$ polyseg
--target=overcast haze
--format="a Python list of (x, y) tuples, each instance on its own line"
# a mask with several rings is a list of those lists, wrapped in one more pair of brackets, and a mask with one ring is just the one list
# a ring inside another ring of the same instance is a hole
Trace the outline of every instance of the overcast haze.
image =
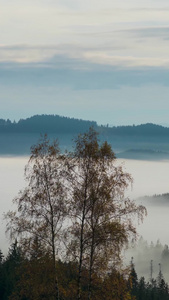
[(136, 124), (151, 122), (169, 126), (168, 115), (169, 103), (168, 99), (169, 85), (169, 2), (164, 0), (142, 1), (124, 1), (68, 0), (54, 1), (32, 0), (28, 1), (14, 0), (0, 0), (0, 25), (1, 29), (0, 40), (0, 102), (1, 106), (0, 117), (18, 120), (36, 114), (54, 114), (85, 119), (94, 120), (101, 124), (119, 125)]

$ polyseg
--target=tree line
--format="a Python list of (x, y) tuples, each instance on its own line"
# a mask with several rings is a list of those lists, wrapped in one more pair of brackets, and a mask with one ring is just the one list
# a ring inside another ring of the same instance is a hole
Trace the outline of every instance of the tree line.
[(137, 136), (145, 137), (149, 136), (154, 137), (162, 137), (160, 136), (169, 137), (169, 128), (154, 124), (150, 123), (138, 125), (128, 126), (109, 126), (108, 124), (105, 126), (102, 125), (100, 126), (94, 121), (85, 120), (73, 118), (65, 117), (57, 115), (36, 115), (29, 118), (21, 119), (17, 122), (13, 122), (9, 120), (0, 119), (0, 133), (14, 133), (12, 132), (19, 133), (44, 133), (75, 134), (87, 131), (91, 127), (93, 127), (103, 135), (119, 137), (124, 136), (130, 137)]
[[(132, 299), (131, 290), (128, 285), (128, 273), (122, 269), (122, 250), (128, 243), (130, 239), (136, 239), (136, 230), (133, 220), (136, 216), (141, 222), (146, 212), (145, 206), (138, 205), (132, 200), (125, 197), (125, 192), (132, 182), (132, 176), (124, 171), (121, 165), (117, 165), (116, 159), (111, 147), (106, 141), (101, 143), (93, 127), (75, 139), (73, 151), (61, 153), (57, 139), (51, 143), (46, 134), (36, 145), (32, 146), (30, 158), (25, 168), (25, 177), (27, 185), (14, 200), (17, 210), (8, 212), (5, 216), (7, 223), (7, 231), (14, 243), (5, 261), (1, 260), (2, 269), (8, 265), (11, 255), (16, 254), (17, 258), (14, 264), (15, 271), (9, 271), (13, 285), (9, 299), (55, 299), (59, 300), (66, 299), (88, 300), (101, 299)], [(10, 285), (4, 292), (10, 289)]]
[[(48, 254), (44, 254), (37, 241), (34, 242), (34, 246), (29, 257), (26, 256), (21, 248), (16, 241), (10, 246), (6, 259), (0, 250), (0, 300), (28, 300), (57, 299), (53, 297), (55, 291), (51, 283), (52, 281), (52, 263), (51, 258)], [(143, 276), (139, 279), (132, 259), (129, 269), (121, 272), (114, 268), (102, 278), (95, 273), (94, 276), (93, 295), (92, 299), (105, 300), (158, 300), (169, 300), (169, 289), (162, 272), (160, 268), (157, 278), (150, 277), (147, 282)], [(60, 292), (59, 299), (72, 300), (76, 299), (76, 284), (78, 273), (78, 266), (76, 262), (70, 261), (65, 261), (57, 260), (56, 263), (57, 272), (59, 273), (59, 286)], [(82, 288), (83, 294), (82, 299), (88, 299), (87, 294), (88, 286), (85, 277), (82, 282)]]
[(152, 269), (152, 277), (156, 277), (159, 271), (159, 265), (167, 282), (169, 282), (169, 249), (168, 245), (162, 245), (158, 239), (156, 243), (151, 242), (150, 244), (141, 237), (140, 238), (134, 245), (130, 244), (128, 251), (127, 250), (128, 261), (130, 260), (130, 256), (134, 258), (135, 268), (140, 277), (144, 275), (145, 279), (149, 279), (150, 277), (150, 263), (151, 261)]
[(1, 119), (0, 120), (0, 132), (3, 133), (9, 133), (13, 132), (18, 133), (56, 133), (65, 134), (63, 133), (70, 134), (76, 134), (81, 132), (85, 132), (90, 127), (97, 127), (97, 126), (96, 122), (92, 121), (87, 121), (79, 119), (64, 117), (57, 115), (36, 115), (26, 119), (21, 119), (17, 122), (11, 122), (8, 118), (7, 120)]
[(131, 270), (129, 278), (129, 283), (131, 290), (131, 295), (135, 298), (133, 299), (144, 300), (168, 300), (169, 298), (169, 289), (168, 284), (165, 280), (163, 274), (161, 270), (161, 266), (159, 263), (159, 272), (157, 278), (154, 279), (152, 275), (153, 267), (152, 263), (151, 265), (150, 263), (150, 276), (148, 281), (147, 282), (143, 276), (139, 280), (135, 269), (135, 267), (132, 258), (131, 263)]

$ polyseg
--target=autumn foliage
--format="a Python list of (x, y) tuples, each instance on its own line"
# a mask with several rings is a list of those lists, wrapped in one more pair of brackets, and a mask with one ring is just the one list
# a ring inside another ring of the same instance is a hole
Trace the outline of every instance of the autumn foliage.
[(110, 145), (106, 142), (100, 143), (97, 134), (92, 127), (90, 130), (77, 138), (72, 152), (61, 153), (57, 141), (51, 143), (46, 135), (37, 145), (32, 147), (30, 159), (25, 170), (27, 186), (14, 200), (18, 210), (6, 214), (7, 224), (7, 229), (12, 239), (16, 239), (21, 252), (22, 262), (17, 267), (18, 279), (15, 283), (15, 287), (9, 299), (55, 299), (59, 300), (64, 299), (93, 300), (105, 299), (128, 300), (133, 299), (127, 281), (127, 276), (121, 268), (121, 252), (131, 238), (136, 238), (136, 230), (133, 218), (138, 218), (141, 222), (147, 210), (142, 206), (137, 206), (135, 202), (125, 197), (125, 192), (132, 182), (131, 175), (123, 171), (122, 167), (118, 165)]

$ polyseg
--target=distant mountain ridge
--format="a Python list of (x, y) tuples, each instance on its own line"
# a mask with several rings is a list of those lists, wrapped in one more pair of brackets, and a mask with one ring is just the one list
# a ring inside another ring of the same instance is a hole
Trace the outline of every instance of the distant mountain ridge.
[(100, 126), (94, 121), (83, 120), (79, 119), (65, 117), (57, 115), (36, 115), (25, 119), (21, 119), (17, 122), (12, 122), (9, 120), (0, 119), (0, 155), (30, 155), (30, 147), (38, 141), (41, 135), (47, 133), (50, 138), (54, 139), (58, 138), (60, 146), (62, 150), (71, 149), (73, 144), (72, 140), (79, 134), (87, 131), (90, 127), (94, 127), (100, 136), (100, 140), (107, 140), (112, 146), (112, 148), (118, 158), (156, 160), (169, 159), (169, 128), (150, 123), (130, 126), (115, 126), (111, 127), (102, 125)]
[(112, 134), (110, 135), (125, 136), (156, 136), (160, 135), (165, 136), (169, 136), (169, 128), (167, 127), (163, 127), (163, 126), (150, 123), (146, 123), (146, 124), (135, 125), (131, 126), (130, 125), (126, 126), (115, 126), (106, 128), (107, 133)]
[(83, 119), (70, 118), (57, 115), (36, 115), (25, 119), (21, 119), (17, 122), (11, 122), (10, 120), (0, 119), (0, 133), (45, 133), (57, 133), (61, 134), (66, 133), (66, 134), (73, 133), (77, 133), (86, 131), (91, 126), (95, 127), (99, 133), (110, 136), (152, 136), (150, 137), (157, 136), (165, 136), (169, 137), (169, 128), (154, 124), (150, 123), (138, 125), (129, 126), (116, 126), (110, 127), (101, 125), (100, 127), (95, 121), (81, 120)]
[(96, 122), (92, 121), (79, 120), (79, 119), (63, 117), (58, 115), (36, 115), (26, 119), (21, 119), (17, 122), (12, 122), (8, 119), (9, 120), (0, 119), (0, 133), (13, 133), (11, 132), (20, 133), (74, 133), (87, 130), (91, 126), (95, 127), (97, 126)]

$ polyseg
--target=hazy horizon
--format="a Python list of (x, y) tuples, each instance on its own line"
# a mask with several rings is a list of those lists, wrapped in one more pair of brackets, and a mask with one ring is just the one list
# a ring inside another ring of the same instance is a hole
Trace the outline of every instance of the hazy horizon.
[[(92, 119), (90, 119), (90, 120), (86, 118), (87, 119), (76, 118), (72, 116), (73, 117), (66, 116), (68, 115), (62, 115), (54, 114), (50, 113), (52, 114), (42, 114), (45, 115), (54, 115), (62, 117), (75, 119), (87, 121), (92, 121), (96, 122), (98, 126), (106, 126), (111, 127), (126, 126), (139, 125), (150, 124), (151, 122), (142, 123), (136, 124), (122, 124), (124, 123), (120, 124), (116, 125), (117, 124), (112, 124), (104, 123), (106, 124), (101, 123), (99, 124), (96, 120)], [(36, 115), (31, 115), (27, 117), (23, 118), (24, 117), (19, 117), (18, 119), (14, 118), (15, 119), (11, 119), (7, 117), (8, 118), (0, 118), (6, 120), (8, 120), (9, 119), (12, 123), (17, 122), (18, 122), (23, 119), (27, 119), (35, 116), (38, 115), (40, 116), (40, 114), (34, 114)], [(169, 128), (169, 123), (165, 123), (161, 122), (162, 123), (153, 123), (151, 124), (158, 125)]]

